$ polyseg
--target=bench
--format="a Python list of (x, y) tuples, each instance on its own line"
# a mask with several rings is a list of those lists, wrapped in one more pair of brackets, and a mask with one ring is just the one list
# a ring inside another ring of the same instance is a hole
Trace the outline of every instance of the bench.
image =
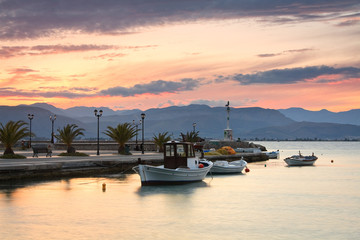
[(33, 157), (38, 157), (38, 154), (41, 153), (46, 153), (46, 157), (50, 156), (51, 158), (52, 152), (52, 147), (49, 143), (49, 145), (45, 144), (37, 144), (39, 145), (34, 145), (32, 146), (33, 152)]

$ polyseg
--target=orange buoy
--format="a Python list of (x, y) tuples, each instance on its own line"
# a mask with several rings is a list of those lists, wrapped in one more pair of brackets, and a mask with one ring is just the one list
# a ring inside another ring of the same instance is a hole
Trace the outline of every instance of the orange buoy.
[(250, 170), (251, 169), (247, 168), (246, 167), (245, 172), (250, 172)]
[(198, 166), (199, 168), (203, 168), (204, 166), (201, 162)]

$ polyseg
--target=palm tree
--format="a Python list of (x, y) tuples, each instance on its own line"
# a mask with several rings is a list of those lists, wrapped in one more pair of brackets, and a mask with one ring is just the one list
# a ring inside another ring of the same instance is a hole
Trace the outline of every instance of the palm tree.
[(198, 132), (190, 131), (192, 132), (188, 132), (185, 134), (181, 133), (182, 138), (184, 142), (189, 142), (193, 143), (201, 141), (201, 138), (199, 136), (199, 132), (197, 131)]
[(22, 121), (13, 122), (15, 121), (10, 121), (4, 126), (1, 122), (0, 125), (0, 140), (4, 145), (5, 148), (4, 155), (9, 154), (14, 155), (14, 150), (13, 152), (12, 148), (20, 139), (25, 137), (29, 135), (28, 128), (24, 126), (28, 124)]
[(63, 143), (67, 145), (67, 153), (74, 153), (76, 152), (75, 148), (72, 147), (72, 144), (75, 138), (81, 135), (84, 135), (83, 131), (86, 131), (82, 128), (80, 128), (75, 124), (67, 124), (67, 125), (62, 128), (64, 129), (57, 129), (57, 130), (59, 134), (54, 136), (58, 139), (58, 140), (63, 142)]
[(129, 154), (129, 153), (125, 151), (125, 146), (126, 142), (127, 142), (136, 135), (137, 131), (133, 125), (129, 123), (124, 123), (122, 124), (118, 124), (116, 128), (114, 128), (110, 126), (108, 126), (106, 131), (103, 133), (105, 134), (111, 138), (119, 144), (118, 153), (121, 154)]
[(164, 132), (162, 133), (158, 133), (158, 135), (156, 135), (154, 134), (153, 138), (155, 145), (159, 147), (159, 152), (164, 152), (163, 144), (171, 140), (171, 137), (168, 132)]

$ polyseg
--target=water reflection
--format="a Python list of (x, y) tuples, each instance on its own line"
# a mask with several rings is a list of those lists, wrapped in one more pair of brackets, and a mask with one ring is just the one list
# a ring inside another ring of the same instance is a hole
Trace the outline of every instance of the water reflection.
[(112, 179), (117, 181), (127, 183), (127, 174), (110, 174), (108, 175), (99, 175), (91, 177), (77, 178), (66, 178), (62, 177), (56, 178), (49, 178), (41, 179), (37, 178), (33, 179), (29, 178), (30, 179), (21, 179), (5, 180), (0, 182), (0, 195), (4, 194), (8, 200), (12, 200), (11, 199), (16, 192), (22, 189), (30, 188), (34, 188), (43, 185), (51, 185), (55, 183), (60, 183), (58, 186), (65, 191), (71, 191), (77, 185), (89, 185), (91, 184), (105, 181), (107, 179)]
[(140, 196), (144, 197), (152, 195), (164, 194), (169, 195), (174, 195), (178, 194), (187, 195), (194, 194), (195, 191), (200, 188), (210, 187), (210, 185), (203, 181), (199, 181), (201, 182), (197, 182), (181, 185), (169, 185), (149, 186), (142, 186), (138, 187), (136, 193)]

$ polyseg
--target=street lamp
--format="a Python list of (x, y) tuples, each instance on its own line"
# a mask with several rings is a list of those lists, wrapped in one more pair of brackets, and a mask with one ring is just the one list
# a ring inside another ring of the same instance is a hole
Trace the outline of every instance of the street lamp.
[(32, 119), (34, 118), (34, 114), (28, 114), (28, 118), (30, 121), (30, 135), (29, 148), (31, 148), (31, 143), (32, 129)]
[(138, 151), (139, 150), (138, 143), (138, 127), (142, 122), (142, 121), (141, 119), (139, 123), (135, 123), (135, 120), (133, 120), (133, 125), (135, 125), (136, 129), (136, 136), (135, 134), (136, 140), (136, 145), (135, 150)]
[(193, 131), (195, 134), (196, 127), (196, 123), (194, 121), (193, 126)]
[(99, 119), (102, 115), (103, 111), (101, 110), (99, 110), (99, 114), (97, 108), (96, 110), (95, 108), (94, 113), (97, 118), (97, 155), (100, 155), (99, 150)]
[(146, 113), (142, 113), (141, 115), (142, 123), (142, 144), (141, 148), (142, 150), (142, 154), (144, 154), (144, 120), (146, 115), (144, 114)]
[(52, 116), (50, 116), (50, 120), (52, 123), (52, 130), (51, 139), (51, 143), (54, 143), (54, 122), (56, 119), (56, 115)]

